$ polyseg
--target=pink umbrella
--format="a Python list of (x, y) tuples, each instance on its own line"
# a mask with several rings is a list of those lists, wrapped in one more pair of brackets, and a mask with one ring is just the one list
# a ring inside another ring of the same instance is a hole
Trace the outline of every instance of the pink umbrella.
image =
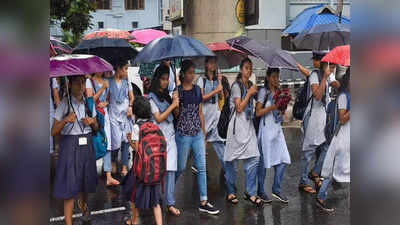
[(167, 36), (167, 34), (163, 31), (151, 29), (146, 29), (142, 30), (137, 30), (132, 32), (131, 34), (133, 35), (134, 39), (129, 42), (137, 43), (141, 44), (146, 45), (155, 39)]
[(327, 62), (337, 64), (344, 66), (350, 66), (350, 45), (346, 45), (342, 46), (339, 46), (335, 48), (322, 58), (321, 62)]

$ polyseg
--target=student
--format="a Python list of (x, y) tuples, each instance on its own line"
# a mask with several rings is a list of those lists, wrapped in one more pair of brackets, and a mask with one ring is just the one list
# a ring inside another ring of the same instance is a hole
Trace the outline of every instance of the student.
[(178, 77), (176, 75), (171, 65), (171, 60), (169, 59), (165, 59), (167, 60), (162, 60), (160, 65), (158, 66), (162, 66), (163, 65), (168, 67), (169, 69), (169, 80), (168, 91), (170, 96), (172, 97), (174, 92), (175, 88), (181, 84)]
[(87, 194), (96, 192), (97, 180), (97, 176), (95, 152), (92, 143), (92, 132), (98, 130), (98, 125), (96, 119), (96, 112), (93, 106), (91, 118), (89, 112), (84, 96), (85, 84), (85, 76), (74, 76), (69, 78), (69, 87), (70, 98), (65, 97), (55, 111), (54, 122), (51, 132), (52, 136), (61, 135), (60, 142), (59, 158), (57, 163), (54, 187), (54, 197), (64, 199), (64, 213), (66, 225), (72, 225), (72, 217), (74, 205), (74, 198), (79, 196), (78, 205), (82, 212), (84, 220), (89, 220), (90, 213), (87, 204)]
[(128, 65), (127, 61), (119, 61), (115, 67), (115, 73), (114, 78), (109, 80), (110, 100), (108, 108), (110, 120), (111, 128), (111, 146), (113, 166), (114, 168), (116, 166), (115, 162), (117, 158), (118, 154), (118, 150), (121, 149), (121, 154), (122, 166), (121, 175), (124, 177), (128, 172), (129, 149), (129, 145), (124, 132), (126, 123), (128, 119), (132, 116), (132, 107), (134, 99), (132, 88), (130, 84), (127, 79), (127, 73)]
[(220, 110), (221, 111), (222, 111), (225, 101), (227, 101), (227, 100), (230, 95), (230, 87), (229, 82), (226, 76), (222, 76), (221, 83), (223, 87), (223, 98), (220, 98), (218, 103)]
[(94, 97), (94, 101), (99, 108), (103, 109), (104, 113), (104, 130), (106, 135), (107, 141), (107, 152), (103, 159), (103, 168), (106, 173), (106, 186), (112, 186), (119, 185), (119, 181), (113, 178), (111, 174), (112, 170), (111, 157), (111, 135), (110, 120), (108, 111), (109, 99), (109, 82), (105, 78), (103, 73), (97, 73), (90, 79), (86, 79), (86, 97)]
[[(162, 225), (162, 218), (161, 203), (162, 199), (161, 190), (161, 184), (150, 185), (146, 185), (137, 178), (132, 170), (129, 176), (128, 174), (128, 179), (133, 179), (134, 191), (132, 191), (132, 195), (131, 199), (132, 203), (132, 207), (131, 208), (133, 217), (129, 220), (125, 221), (126, 224), (139, 224), (138, 221), (139, 212), (138, 209), (153, 209), (154, 214), (157, 225)], [(134, 151), (138, 151), (139, 147), (139, 133), (140, 129), (139, 124), (150, 121), (152, 115), (151, 110), (151, 106), (148, 100), (142, 96), (138, 96), (134, 103), (134, 113), (136, 117), (136, 123), (133, 127), (132, 132), (127, 134), (127, 138), (131, 147)]]
[(281, 184), (286, 166), (291, 163), (290, 156), (287, 147), (281, 124), (283, 120), (282, 112), (278, 108), (278, 107), (273, 100), (273, 97), (280, 86), (279, 74), (280, 72), (278, 68), (268, 68), (263, 88), (259, 91), (256, 106), (256, 116), (261, 117), (259, 128), (258, 139), (260, 154), (260, 159), (258, 167), (258, 195), (263, 202), (272, 202), (265, 192), (264, 184), (266, 177), (266, 173), (267, 169), (274, 167), (275, 172), (274, 177), (274, 182), (272, 188), (272, 196), (284, 203), (289, 203), (288, 199), (281, 193)]
[(328, 207), (325, 203), (327, 196), (327, 190), (333, 178), (338, 182), (350, 182), (350, 67), (346, 72), (341, 81), (341, 87), (339, 91), (338, 100), (339, 119), (340, 127), (337, 134), (333, 138), (327, 152), (322, 168), (321, 175), (324, 179), (321, 187), (318, 193), (316, 201), (317, 206), (321, 207), (324, 211), (331, 212), (335, 210)]
[[(326, 120), (326, 106), (329, 94), (328, 91), (328, 78), (333, 73), (334, 67), (330, 66), (326, 62), (321, 62), (320, 69), (312, 72), (309, 77), (308, 96), (311, 98), (306, 109), (303, 120), (303, 129), (304, 135), (301, 160), (301, 175), (299, 187), (300, 190), (309, 193), (316, 193), (315, 189), (311, 186), (310, 178), (312, 178), (316, 184), (317, 189), (321, 186), (322, 182), (319, 176), (322, 168), (322, 164), (325, 157), (328, 146), (326, 142), (324, 131)], [(312, 157), (316, 152), (320, 152), (317, 155), (317, 159), (313, 169), (309, 175), (309, 165)]]
[(222, 165), (223, 171), (225, 171), (225, 164), (223, 158), (225, 147), (224, 140), (218, 135), (218, 131), (217, 126), (221, 111), (218, 104), (219, 100), (223, 98), (223, 94), (222, 77), (220, 74), (217, 74), (217, 70), (216, 57), (207, 57), (205, 60), (205, 76), (198, 79), (197, 84), (201, 89), (202, 94), (203, 98), (203, 109), (205, 125), (207, 142), (212, 143), (214, 149)]
[(253, 122), (253, 118), (254, 103), (253, 99), (258, 90), (256, 85), (252, 85), (249, 79), (252, 74), (252, 63), (250, 59), (246, 58), (242, 60), (240, 67), (240, 72), (236, 78), (236, 82), (232, 85), (230, 101), (230, 105), (232, 116), (228, 126), (226, 146), (224, 157), (228, 191), (227, 200), (233, 204), (237, 204), (238, 200), (235, 192), (236, 172), (236, 165), (239, 160), (243, 159), (246, 177), (246, 184), (245, 199), (258, 206), (262, 205), (262, 201), (256, 196), (256, 179), (259, 156), (259, 152), (257, 142), (257, 138)]
[(178, 150), (178, 161), (176, 177), (176, 181), (186, 168), (187, 160), (191, 149), (193, 151), (194, 161), (198, 171), (197, 179), (200, 196), (200, 200), (199, 211), (211, 214), (218, 214), (220, 211), (208, 202), (207, 189), (205, 146), (205, 135), (204, 118), (202, 108), (202, 94), (199, 86), (193, 84), (195, 66), (193, 62), (189, 60), (182, 61), (180, 76), (180, 80), (182, 83), (178, 88), (180, 106), (179, 107), (179, 114), (176, 127), (176, 142)]
[(167, 164), (166, 187), (166, 201), (168, 212), (176, 216), (180, 216), (180, 211), (176, 208), (175, 203), (174, 190), (175, 192), (175, 179), (177, 168), (177, 148), (175, 138), (174, 118), (173, 113), (179, 108), (179, 99), (176, 92), (173, 96), (173, 98), (170, 97), (168, 89), (169, 79), (169, 67), (162, 65), (156, 69), (155, 74), (152, 80), (149, 97), (153, 119), (160, 128), (164, 135), (167, 141)]

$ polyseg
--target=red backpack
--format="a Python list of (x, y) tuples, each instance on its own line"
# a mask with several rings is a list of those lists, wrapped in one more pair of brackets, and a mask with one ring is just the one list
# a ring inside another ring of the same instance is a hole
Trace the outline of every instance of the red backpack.
[(145, 122), (142, 124), (140, 124), (139, 139), (139, 147), (136, 153), (133, 166), (136, 177), (142, 182), (146, 185), (150, 185), (155, 184), (162, 183), (164, 177), (166, 173), (167, 164), (167, 145), (166, 140), (164, 136), (158, 126), (151, 122)]

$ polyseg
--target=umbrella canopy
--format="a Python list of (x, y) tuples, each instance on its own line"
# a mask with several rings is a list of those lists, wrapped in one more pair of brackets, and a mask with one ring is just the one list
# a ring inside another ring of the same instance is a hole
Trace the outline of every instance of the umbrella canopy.
[(345, 45), (349, 44), (350, 40), (350, 25), (344, 24), (334, 23), (330, 23), (332, 24), (327, 24), (317, 25), (308, 30), (305, 31), (297, 35), (293, 41), (297, 48), (305, 49), (318, 50), (327, 50), (332, 49), (338, 46)]
[(72, 48), (67, 44), (64, 42), (58, 40), (50, 36), (50, 55), (53, 56), (61, 54), (69, 54), (72, 52)]
[[(247, 53), (232, 47), (228, 44), (225, 42), (218, 42), (216, 43), (212, 43), (207, 45), (208, 48), (215, 53), (217, 60), (217, 62), (218, 68), (223, 69), (228, 69), (233, 67), (239, 65), (242, 60), (243, 59), (247, 57)], [(203, 68), (204, 64), (204, 59), (200, 58), (195, 58), (194, 61), (197, 69)]]
[(96, 55), (104, 59), (113, 64), (118, 61), (123, 60), (130, 60), (135, 58), (138, 53), (138, 51), (131, 46), (126, 40), (122, 39), (98, 38), (100, 39), (95, 39), (85, 40), (81, 41), (77, 47), (73, 51), (74, 54), (91, 54)]
[(86, 55), (72, 54), (70, 55), (62, 55), (50, 58), (50, 77), (55, 77), (77, 75), (84, 75), (99, 72), (113, 71), (113, 66), (103, 59), (97, 56), (91, 55)]
[[(323, 4), (307, 8), (297, 15), (293, 21), (290, 24), (282, 33), (286, 35), (295, 35), (311, 28), (316, 25), (322, 24), (339, 23), (339, 16), (335, 15), (335, 11), (330, 7)], [(342, 16), (341, 21), (342, 24), (350, 24), (350, 20)]]
[(137, 56), (134, 63), (150, 63), (167, 59), (179, 58), (190, 57), (195, 57), (216, 56), (209, 48), (199, 41), (195, 39), (185, 36), (179, 35), (177, 36), (167, 36), (160, 38), (154, 40), (144, 47)]
[(335, 48), (322, 58), (321, 62), (327, 62), (337, 64), (343, 66), (350, 66), (350, 45), (347, 45), (343, 46), (339, 46)]
[(146, 45), (152, 41), (158, 38), (160, 38), (168, 35), (163, 31), (152, 29), (145, 29), (143, 30), (138, 30), (134, 31), (131, 33), (134, 38), (133, 40), (130, 40), (130, 42), (137, 43), (141, 44)]
[(262, 59), (268, 67), (279, 68), (283, 68), (291, 70), (298, 70), (297, 61), (286, 51), (276, 48), (271, 45), (266, 43), (262, 44), (254, 40), (244, 36), (240, 36), (232, 39), (227, 40), (227, 43), (233, 47), (243, 51), (252, 56)]
[(133, 38), (133, 36), (127, 31), (120, 30), (116, 29), (101, 29), (103, 30), (96, 31), (88, 34), (84, 36), (83, 40), (95, 39), (102, 38), (118, 39), (122, 39), (129, 40)]

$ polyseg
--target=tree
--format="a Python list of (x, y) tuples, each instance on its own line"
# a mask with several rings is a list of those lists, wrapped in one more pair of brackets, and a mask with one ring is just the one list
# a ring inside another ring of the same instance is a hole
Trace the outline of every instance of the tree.
[(63, 29), (65, 37), (65, 41), (73, 47), (77, 45), (82, 37), (83, 32), (92, 26), (91, 21), (92, 17), (90, 13), (95, 11), (96, 9), (94, 0), (50, 0), (50, 19), (53, 21), (61, 21), (61, 28)]

